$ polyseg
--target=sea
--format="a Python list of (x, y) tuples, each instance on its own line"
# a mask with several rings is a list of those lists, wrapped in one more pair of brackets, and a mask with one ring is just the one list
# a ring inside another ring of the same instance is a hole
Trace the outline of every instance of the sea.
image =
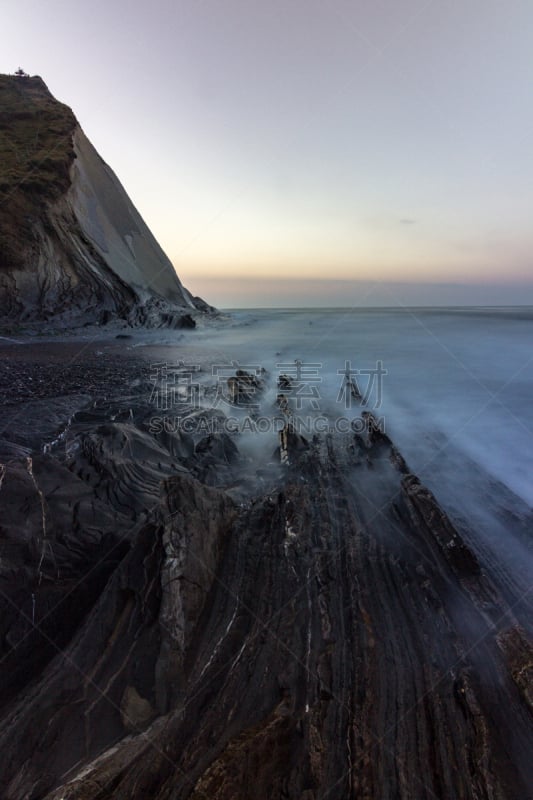
[(251, 372), (263, 370), (270, 376), (286, 375), (301, 388), (292, 401), (300, 407), (293, 412), (305, 419), (324, 415), (342, 421), (360, 414), (361, 404), (353, 404), (346, 389), (348, 378), (358, 386), (366, 410), (370, 411), (401, 452), (410, 468), (433, 492), (454, 523), (482, 557), (485, 551), (523, 592), (533, 591), (533, 307), (478, 307), (394, 308), (232, 309), (222, 325), (196, 329), (185, 337), (213, 352), (213, 376), (223, 376), (228, 368), (241, 368)]

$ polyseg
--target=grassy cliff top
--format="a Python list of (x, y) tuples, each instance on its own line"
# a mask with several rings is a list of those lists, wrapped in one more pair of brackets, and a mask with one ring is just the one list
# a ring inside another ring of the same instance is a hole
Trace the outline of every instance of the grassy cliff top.
[(73, 159), (72, 146), (72, 133), (77, 121), (69, 107), (55, 100), (40, 77), (21, 77), (0, 75), (0, 197), (18, 184), (24, 185), (26, 190), (44, 190), (47, 194), (55, 189), (60, 192), (68, 186), (68, 169)]
[(27, 239), (32, 222), (41, 215), (47, 203), (59, 198), (69, 188), (69, 170), (73, 160), (72, 136), (77, 120), (69, 107), (55, 100), (40, 77), (24, 77), (0, 75), (0, 267), (15, 263), (19, 260), (22, 242)]

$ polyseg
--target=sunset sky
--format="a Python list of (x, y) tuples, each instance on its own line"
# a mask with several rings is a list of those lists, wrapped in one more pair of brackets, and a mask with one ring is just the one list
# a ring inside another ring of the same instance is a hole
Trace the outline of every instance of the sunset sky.
[(488, 304), (533, 303), (533, 3), (529, 0), (288, 0), (156, 0), (151, 3), (93, 0), (92, 4), (57, 0), (10, 3), (2, 0), (0, 72), (12, 72), (18, 67), (42, 76), (54, 95), (71, 106), (89, 138), (116, 173), (173, 263), (182, 281), (196, 294), (219, 306), (484, 303)]

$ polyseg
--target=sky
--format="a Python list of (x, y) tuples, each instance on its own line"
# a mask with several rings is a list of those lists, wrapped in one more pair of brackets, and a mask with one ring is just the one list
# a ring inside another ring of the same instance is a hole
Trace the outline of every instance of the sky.
[(71, 106), (87, 135), (119, 178), (189, 289), (217, 306), (456, 304), (533, 304), (533, 3), (529, 0), (241, 0), (105, 0), (26, 0), (22, 4), (0, 0), (0, 72), (11, 73), (18, 67), (42, 77), (55, 97)]

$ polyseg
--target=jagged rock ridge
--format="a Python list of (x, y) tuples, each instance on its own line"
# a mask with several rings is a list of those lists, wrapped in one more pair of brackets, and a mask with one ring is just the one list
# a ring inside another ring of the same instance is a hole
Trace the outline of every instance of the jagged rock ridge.
[[(318, 435), (304, 447), (287, 435), (285, 465), (270, 460), (253, 465), (227, 435), (150, 430), (151, 412), (142, 386), (131, 387), (132, 396), (102, 399), (74, 395), (29, 401), (22, 419), (16, 406), (3, 409), (10, 423), (0, 444), (0, 500), (5, 503), (0, 528), (0, 740), (4, 757), (0, 766), (0, 792), (8, 800), (320, 800), (325, 798), (507, 800), (527, 797), (532, 784), (531, 603), (498, 577), (497, 564), (481, 562), (384, 433)], [(61, 438), (56, 435), (57, 418), (69, 418)]]
[(54, 99), (40, 77), (0, 76), (0, 322), (57, 321), (62, 323), (103, 322), (119, 317), (133, 324), (181, 326), (191, 324), (185, 313), (209, 308), (202, 300), (193, 297), (182, 285), (171, 263), (147, 227), (114, 173), (100, 157), (83, 132), (71, 110)]

